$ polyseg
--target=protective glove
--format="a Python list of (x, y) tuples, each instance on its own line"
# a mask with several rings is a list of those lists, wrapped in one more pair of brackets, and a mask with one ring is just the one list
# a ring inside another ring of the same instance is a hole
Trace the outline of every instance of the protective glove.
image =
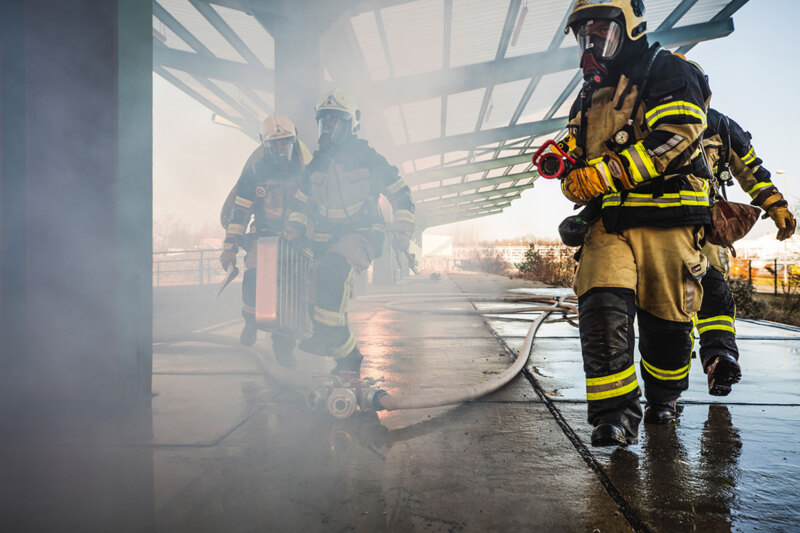
[(234, 248), (224, 250), (220, 256), (220, 262), (223, 269), (227, 272), (232, 268), (236, 266), (237, 258), (237, 250), (234, 246)]
[[(786, 240), (794, 234), (796, 227), (796, 221), (794, 217), (787, 207), (783, 205), (774, 205), (768, 209), (767, 213), (774, 222), (778, 230), (776, 238), (780, 241)], [(787, 202), (780, 202), (785, 204)]]
[(284, 238), (290, 241), (296, 241), (300, 239), (305, 233), (305, 229), (300, 223), (294, 222), (287, 222), (285, 225), (283, 234)]
[(403, 252), (407, 252), (409, 249), (411, 236), (411, 232), (400, 231), (396, 231), (392, 233), (392, 246), (398, 251)]

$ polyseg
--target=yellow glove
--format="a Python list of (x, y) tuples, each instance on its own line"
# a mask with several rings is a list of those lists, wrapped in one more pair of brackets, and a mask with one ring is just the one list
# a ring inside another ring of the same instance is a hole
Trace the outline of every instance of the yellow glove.
[[(786, 240), (794, 234), (796, 227), (796, 221), (789, 209), (783, 205), (774, 205), (768, 209), (767, 213), (774, 222), (778, 230), (776, 238), (780, 241)], [(784, 204), (787, 202), (780, 202)]]

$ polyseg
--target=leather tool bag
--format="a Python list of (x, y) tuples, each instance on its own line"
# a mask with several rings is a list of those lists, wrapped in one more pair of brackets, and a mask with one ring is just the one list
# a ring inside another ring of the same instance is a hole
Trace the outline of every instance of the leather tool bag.
[(707, 241), (713, 244), (732, 248), (732, 244), (746, 235), (753, 227), (761, 212), (759, 208), (750, 205), (727, 201), (720, 198), (711, 208), (711, 222), (706, 235)]

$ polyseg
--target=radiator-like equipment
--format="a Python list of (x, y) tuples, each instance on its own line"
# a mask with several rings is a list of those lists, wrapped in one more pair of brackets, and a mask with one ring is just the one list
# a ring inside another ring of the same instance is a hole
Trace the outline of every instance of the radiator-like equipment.
[(259, 237), (257, 244), (257, 272), (255, 312), (258, 329), (280, 332), (300, 339), (311, 334), (311, 322), (309, 314), (309, 295), (313, 261), (310, 252), (296, 248), (281, 236)]

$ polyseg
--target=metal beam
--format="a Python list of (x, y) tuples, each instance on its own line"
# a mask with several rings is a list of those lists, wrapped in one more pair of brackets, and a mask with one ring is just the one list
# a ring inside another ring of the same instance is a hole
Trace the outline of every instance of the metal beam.
[[(745, 4), (748, 0), (733, 0), (711, 19), (712, 22), (728, 19)], [(697, 43), (691, 43), (680, 47), (675, 51), (678, 53), (685, 54), (689, 52)]]
[[(434, 220), (427, 223), (428, 221), (423, 221), (419, 224), (425, 228), (425, 229), (438, 226), (470, 220), (483, 217), (501, 213), (504, 209), (500, 208), (498, 209), (489, 209), (489, 210), (455, 216), (449, 218)], [(421, 223), (425, 222), (425, 224)]]
[(193, 75), (226, 81), (239, 86), (249, 87), (274, 93), (274, 70), (263, 67), (258, 67), (210, 56), (203, 56), (199, 54), (165, 47), (159, 42), (159, 46), (153, 45), (153, 59), (154, 65), (179, 70)]
[(429, 211), (433, 209), (445, 208), (456, 205), (472, 202), (479, 199), (486, 198), (497, 195), (505, 195), (511, 193), (517, 193), (533, 187), (535, 183), (531, 182), (524, 185), (519, 185), (508, 187), (501, 189), (492, 189), (488, 191), (469, 193), (471, 194), (449, 197), (425, 202), (421, 202), (416, 205), (417, 209), (421, 211)]
[[(576, 46), (553, 50), (449, 69), (450, 71), (421, 74), (375, 83), (374, 90), (382, 94), (387, 102), (396, 103), (417, 101), (523, 79), (530, 78), (532, 74), (544, 75), (577, 68), (579, 54)], [(733, 21), (727, 19), (656, 31), (650, 34), (650, 39), (669, 47), (695, 43), (728, 35), (733, 31)]]
[(420, 211), (420, 215), (424, 215), (429, 212), (433, 215), (442, 215), (484, 209), (488, 207), (497, 207), (510, 205), (512, 201), (519, 198), (521, 194), (516, 194), (512, 196), (497, 198), (489, 200), (489, 199), (468, 203), (452, 204), (448, 206), (436, 209), (435, 211)]
[(567, 121), (566, 116), (542, 121), (515, 125), (450, 136), (444, 138), (405, 144), (397, 147), (395, 152), (400, 160), (406, 160), (420, 158), (454, 150), (469, 150), (477, 146), (526, 136), (535, 137), (550, 133), (566, 127)]
[(412, 196), (416, 202), (420, 202), (429, 198), (444, 196), (462, 191), (481, 188), (491, 186), (500, 185), (504, 183), (518, 181), (531, 178), (536, 178), (540, 175), (534, 170), (524, 172), (466, 182), (462, 182), (425, 189), (417, 190), (412, 192)]
[(438, 167), (406, 175), (404, 179), (408, 184), (413, 185), (460, 176), (466, 175), (478, 172), (482, 172), (504, 167), (513, 166), (518, 164), (531, 162), (532, 154), (518, 155), (481, 161), (471, 163), (462, 165), (443, 167)]

